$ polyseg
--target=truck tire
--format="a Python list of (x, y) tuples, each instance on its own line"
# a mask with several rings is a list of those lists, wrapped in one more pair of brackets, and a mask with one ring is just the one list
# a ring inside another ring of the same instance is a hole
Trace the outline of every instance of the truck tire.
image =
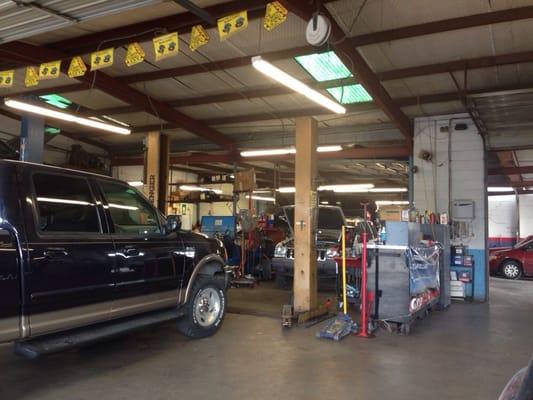
[(220, 279), (215, 277), (201, 275), (197, 278), (194, 284), (190, 299), (185, 305), (185, 316), (178, 320), (178, 330), (183, 334), (191, 338), (202, 338), (211, 336), (218, 330), (222, 323), (225, 315), (227, 302), (226, 293)]
[(501, 267), (501, 272), (503, 276), (507, 279), (515, 280), (520, 278), (522, 275), (522, 266), (518, 262), (513, 260), (509, 260), (509, 261), (504, 262)]

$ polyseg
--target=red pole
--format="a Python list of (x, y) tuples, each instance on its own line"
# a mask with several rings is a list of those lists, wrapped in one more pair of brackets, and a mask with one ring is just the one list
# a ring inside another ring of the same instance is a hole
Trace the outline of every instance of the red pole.
[(368, 298), (367, 287), (367, 203), (362, 203), (364, 210), (364, 230), (362, 234), (363, 240), (362, 256), (361, 269), (362, 273), (361, 292), (361, 328), (360, 332), (358, 336), (368, 338), (372, 336), (368, 332), (368, 309), (367, 302)]

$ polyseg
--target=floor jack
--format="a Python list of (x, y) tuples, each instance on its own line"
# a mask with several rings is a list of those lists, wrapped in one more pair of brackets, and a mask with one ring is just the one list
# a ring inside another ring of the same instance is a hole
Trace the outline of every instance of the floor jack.
[(343, 225), (342, 230), (342, 291), (343, 301), (342, 299), (343, 312), (339, 312), (336, 318), (329, 322), (316, 334), (317, 338), (325, 338), (339, 341), (343, 338), (351, 334), (356, 334), (358, 330), (358, 327), (356, 323), (352, 321), (351, 317), (348, 315), (347, 310), (348, 305), (347, 296), (346, 267), (346, 259), (345, 228)]

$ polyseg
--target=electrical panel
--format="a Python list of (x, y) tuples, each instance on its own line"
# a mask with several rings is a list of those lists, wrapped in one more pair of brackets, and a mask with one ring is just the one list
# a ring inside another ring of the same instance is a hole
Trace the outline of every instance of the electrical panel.
[(473, 221), (475, 217), (475, 202), (472, 200), (454, 200), (452, 204), (452, 219), (456, 221)]

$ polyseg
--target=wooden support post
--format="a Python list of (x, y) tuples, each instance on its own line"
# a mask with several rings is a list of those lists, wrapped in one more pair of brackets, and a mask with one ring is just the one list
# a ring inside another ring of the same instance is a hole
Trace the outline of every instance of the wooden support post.
[(147, 148), (145, 164), (146, 180), (145, 185), (146, 195), (153, 205), (157, 207), (158, 205), (160, 160), (160, 132), (148, 132), (146, 139), (146, 146)]
[(317, 263), (315, 236), (317, 213), (317, 197), (316, 186), (317, 164), (316, 150), (317, 142), (317, 121), (309, 117), (296, 118), (296, 142), (295, 177), (296, 186), (295, 199), (294, 236), (294, 309), (295, 313), (302, 313), (312, 311), (317, 308)]
[(145, 164), (146, 183), (145, 187), (147, 196), (154, 206), (156, 206), (163, 214), (167, 214), (168, 185), (169, 157), (169, 137), (159, 132), (149, 132), (146, 141), (147, 150)]

